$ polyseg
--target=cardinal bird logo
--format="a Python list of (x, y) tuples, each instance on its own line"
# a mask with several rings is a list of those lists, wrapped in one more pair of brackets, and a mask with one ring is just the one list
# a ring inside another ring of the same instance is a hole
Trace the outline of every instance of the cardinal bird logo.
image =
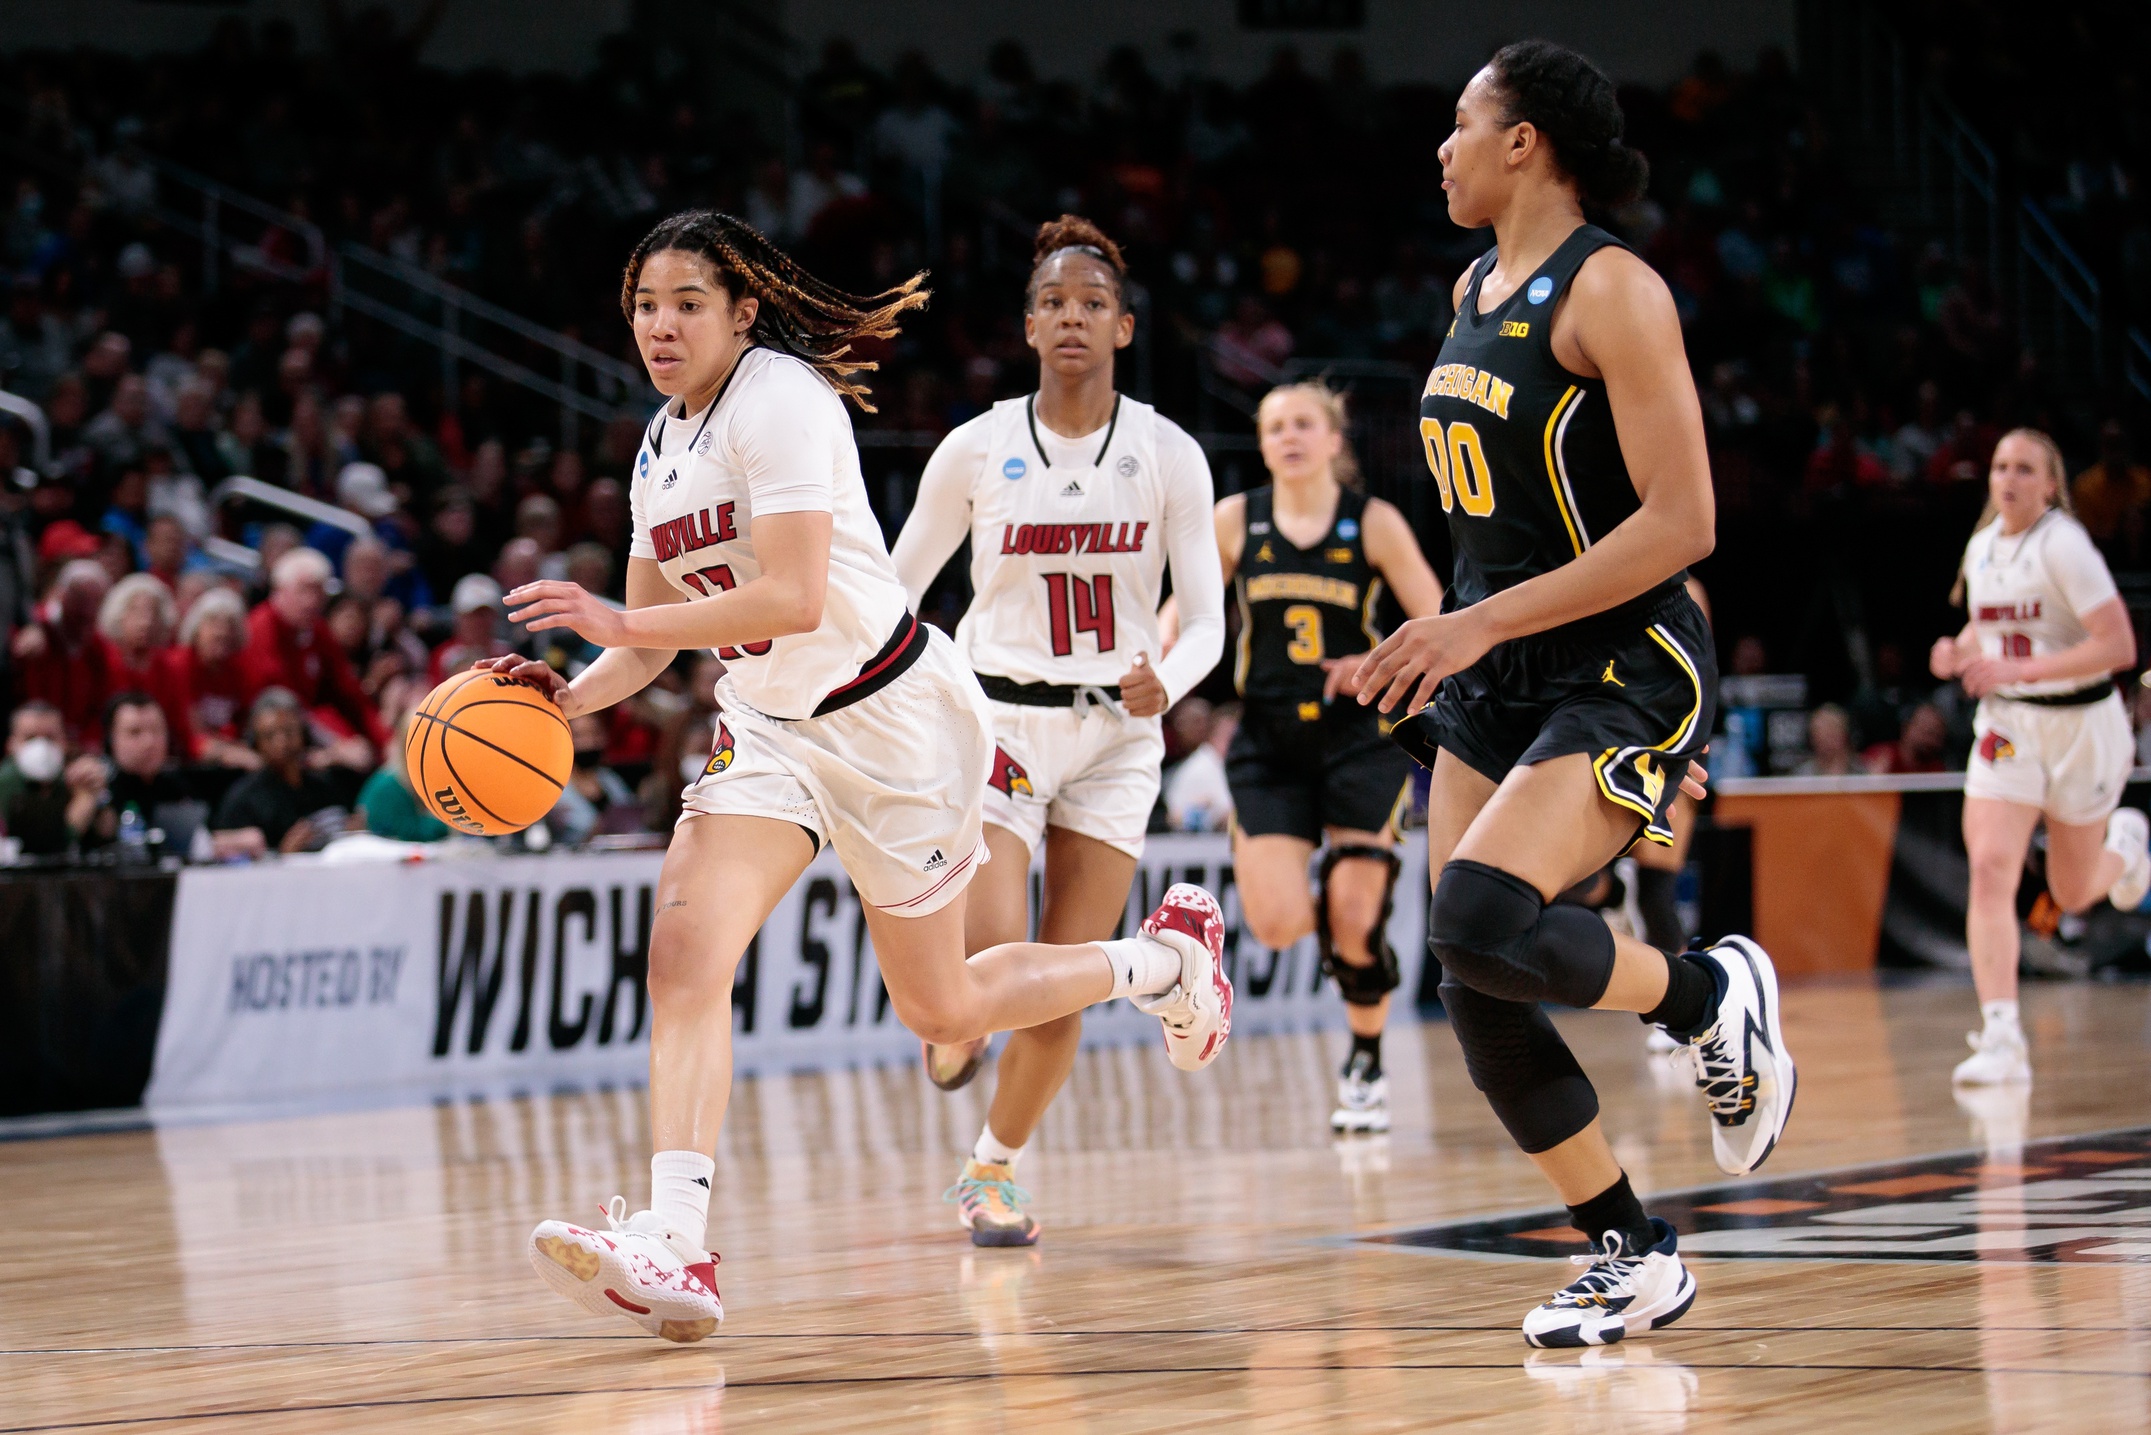
[(1011, 758), (997, 745), (995, 753), (995, 766), (990, 780), (993, 787), (1009, 795), (1029, 797), (1034, 796), (1034, 789), (1024, 767)]
[(714, 730), (711, 756), (703, 771), (703, 776), (712, 776), (723, 772), (732, 764), (735, 754), (733, 737), (724, 721), (719, 717)]
[(2016, 751), (2012, 742), (1999, 732), (1990, 731), (1981, 738), (1977, 750), (1980, 760), (1991, 763), (2014, 756)]

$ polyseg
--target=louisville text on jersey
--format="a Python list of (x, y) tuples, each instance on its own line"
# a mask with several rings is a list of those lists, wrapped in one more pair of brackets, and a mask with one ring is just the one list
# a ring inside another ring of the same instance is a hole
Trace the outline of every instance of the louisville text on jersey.
[(651, 540), (659, 562), (738, 538), (733, 518), (735, 503), (723, 502), (710, 509), (696, 510), (678, 518), (654, 525), (651, 530)]
[(2043, 600), (2034, 598), (2023, 602), (1986, 605), (1982, 605), (1977, 608), (1976, 620), (1982, 622), (2026, 622), (2040, 620), (2043, 610)]
[(1005, 524), (1001, 552), (1006, 555), (1038, 554), (1051, 555), (1132, 553), (1141, 551), (1149, 521), (1111, 522), (1055, 524)]

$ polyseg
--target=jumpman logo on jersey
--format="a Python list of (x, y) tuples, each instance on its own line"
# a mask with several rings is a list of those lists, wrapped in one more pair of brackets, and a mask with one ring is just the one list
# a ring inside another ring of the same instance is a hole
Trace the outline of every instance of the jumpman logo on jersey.
[(1611, 683), (1617, 686), (1626, 687), (1624, 683), (1615, 676), (1613, 659), (1608, 658), (1601, 681), (1605, 683)]

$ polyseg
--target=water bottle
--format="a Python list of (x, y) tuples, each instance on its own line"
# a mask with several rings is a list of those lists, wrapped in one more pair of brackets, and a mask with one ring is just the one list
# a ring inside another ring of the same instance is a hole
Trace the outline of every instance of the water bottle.
[(124, 863), (140, 863), (150, 860), (147, 826), (139, 810), (130, 806), (121, 811), (118, 828), (119, 859)]

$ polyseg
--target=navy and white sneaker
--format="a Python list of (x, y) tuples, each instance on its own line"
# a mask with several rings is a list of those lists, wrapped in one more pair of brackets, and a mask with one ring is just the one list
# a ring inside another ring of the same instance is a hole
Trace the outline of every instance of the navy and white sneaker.
[(1777, 1145), (1793, 1108), (1797, 1069), (1785, 1045), (1780, 1023), (1778, 984), (1770, 957), (1751, 938), (1727, 936), (1696, 955), (1712, 968), (1719, 996), (1716, 1021), (1688, 1041), (1697, 1086), (1703, 1091), (1714, 1123), (1712, 1135), (1716, 1162), (1729, 1175), (1745, 1175), (1760, 1167)]
[(1526, 1315), (1522, 1328), (1527, 1343), (1540, 1348), (1568, 1348), (1605, 1345), (1672, 1324), (1689, 1310), (1696, 1296), (1696, 1282), (1677, 1256), (1677, 1233), (1665, 1220), (1651, 1217), (1656, 1243), (1642, 1251), (1628, 1251), (1623, 1232), (1606, 1232), (1599, 1250), (1588, 1256), (1571, 1257), (1572, 1262), (1586, 1267), (1585, 1273)]

